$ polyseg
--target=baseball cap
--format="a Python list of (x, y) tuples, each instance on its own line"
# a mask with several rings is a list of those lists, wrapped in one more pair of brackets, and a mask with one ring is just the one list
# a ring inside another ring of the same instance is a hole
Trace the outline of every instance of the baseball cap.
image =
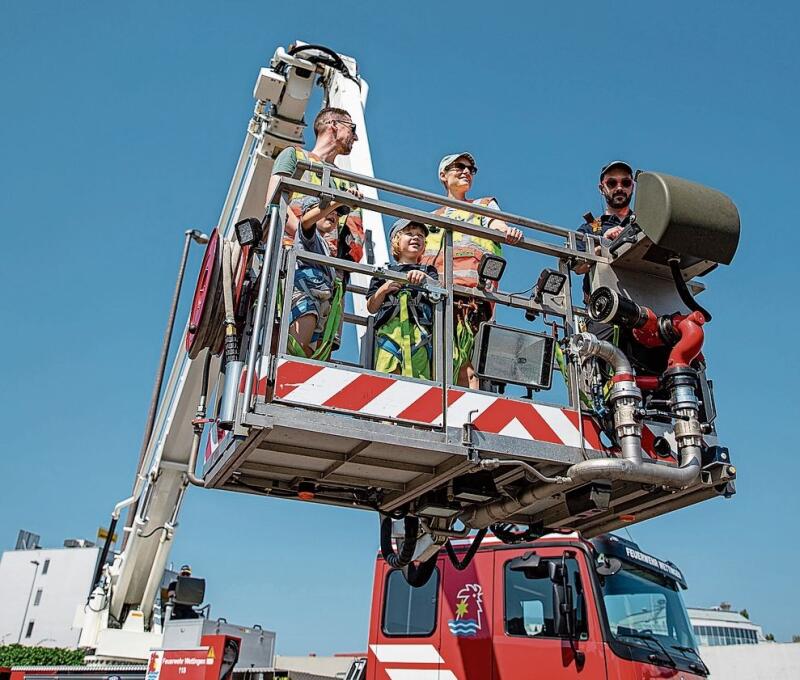
[(621, 168), (625, 170), (633, 176), (634, 172), (632, 167), (626, 162), (621, 160), (614, 160), (609, 163), (603, 166), (600, 173), (600, 178), (601, 182), (606, 173), (613, 168)]
[(191, 575), (191, 566), (187, 564), (185, 564), (180, 567), (180, 572), (187, 572)]
[[(301, 216), (306, 214), (311, 209), (320, 205), (320, 200), (318, 197), (310, 196), (303, 196), (292, 201), (290, 205), (293, 206), (297, 206), (300, 210)], [(337, 214), (341, 217), (350, 213), (350, 207), (342, 205), (337, 208)]]
[(422, 228), (426, 236), (429, 232), (429, 228), (423, 223), (401, 218), (394, 222), (390, 229), (389, 236), (390, 243), (395, 235), (407, 227), (413, 225)]
[(449, 165), (458, 159), (462, 157), (467, 158), (471, 162), (473, 166), (477, 165), (474, 157), (471, 153), (467, 152), (461, 152), (461, 153), (445, 155), (441, 160), (439, 164), (439, 169), (438, 171), (440, 175), (445, 169)]

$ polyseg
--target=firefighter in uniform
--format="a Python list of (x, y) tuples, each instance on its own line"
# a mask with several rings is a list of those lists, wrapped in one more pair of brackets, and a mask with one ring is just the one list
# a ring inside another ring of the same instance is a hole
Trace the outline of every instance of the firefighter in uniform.
[[(479, 304), (474, 298), (455, 298), (454, 374), (458, 385), (479, 389), (479, 381), (472, 366), (472, 353), (476, 333), (481, 322), (491, 320), (493, 313), (491, 306), (485, 303)], [(474, 156), (468, 152), (445, 155), (439, 163), (438, 173), (448, 198), (464, 201), (499, 210), (499, 206), (495, 198), (487, 197), (476, 199), (467, 198), (467, 193), (471, 188), (477, 169)], [(502, 246), (488, 239), (471, 236), (458, 232), (453, 232), (453, 284), (469, 287), (478, 287), (478, 266), (484, 253), (500, 255)], [(499, 231), (505, 235), (505, 243), (517, 244), (522, 238), (522, 232), (500, 220), (475, 214), (463, 209), (444, 206), (434, 211), (437, 215)], [(425, 253), (421, 263), (435, 266), (442, 281), (444, 277), (444, 230), (431, 228), (425, 244)]]

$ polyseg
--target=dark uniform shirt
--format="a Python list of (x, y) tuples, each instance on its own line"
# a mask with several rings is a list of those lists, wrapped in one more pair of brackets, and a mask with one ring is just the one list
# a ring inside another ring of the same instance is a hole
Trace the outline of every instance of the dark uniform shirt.
[[(631, 210), (625, 218), (621, 219), (615, 214), (604, 214), (596, 218), (590, 223), (585, 222), (576, 231), (587, 234), (597, 238), (603, 238), (607, 231), (615, 227), (622, 227), (623, 229), (635, 221), (635, 215)], [(583, 288), (584, 294), (587, 298), (591, 294), (590, 279), (588, 272), (584, 277), (583, 282)], [(577, 243), (578, 250), (586, 251), (586, 244), (579, 240)]]

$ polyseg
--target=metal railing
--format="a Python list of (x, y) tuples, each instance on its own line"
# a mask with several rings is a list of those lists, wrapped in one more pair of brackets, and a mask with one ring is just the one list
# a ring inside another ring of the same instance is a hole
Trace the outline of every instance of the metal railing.
[[(281, 177), (271, 200), (257, 300), (250, 331), (245, 387), (245, 415), (254, 407), (253, 383), (259, 365), (270, 381), (274, 379), (278, 358), (286, 357), (294, 276), (298, 261), (332, 267), (341, 273), (372, 276), (407, 284), (405, 275), (379, 267), (281, 246), (291, 197), (295, 195), (310, 196), (397, 218), (403, 218), (443, 229), (443, 276), (438, 285), (424, 284), (419, 287), (431, 294), (434, 310), (432, 383), (444, 388), (453, 386), (454, 297), (471, 298), (556, 319), (551, 328), (566, 336), (575, 332), (577, 317), (587, 314), (582, 307), (573, 305), (570, 272), (576, 262), (609, 262), (607, 252), (595, 255), (594, 238), (588, 235), (514, 214), (353, 173), (333, 166), (300, 161), (294, 177)], [(558, 297), (545, 296), (537, 301), (534, 296), (464, 287), (453, 283), (453, 231), (502, 244), (507, 247), (555, 258), (558, 270), (567, 278)], [(337, 178), (392, 194), (457, 209), (506, 222), (528, 232), (516, 245), (506, 245), (504, 233), (478, 225), (456, 220), (389, 201), (357, 197), (334, 187), (331, 178)], [(569, 406), (580, 409), (578, 366), (569, 362), (567, 377)], [(347, 313), (344, 322), (373, 328), (369, 317)], [(309, 183), (297, 178), (309, 170), (321, 176), (322, 184)], [(369, 334), (366, 352), (361, 351), (360, 370), (370, 370), (366, 354), (372, 351)], [(364, 287), (350, 282), (347, 292), (364, 295)], [(540, 234), (558, 238), (562, 243), (541, 241)], [(333, 365), (347, 363), (333, 359), (326, 362)], [(280, 310), (277, 303), (282, 293), (283, 301)]]

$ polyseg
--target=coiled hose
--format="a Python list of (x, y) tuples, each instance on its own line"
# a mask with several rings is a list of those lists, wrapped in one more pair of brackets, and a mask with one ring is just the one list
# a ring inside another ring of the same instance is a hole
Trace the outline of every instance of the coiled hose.
[(706, 323), (712, 320), (712, 315), (702, 306), (698, 303), (689, 290), (683, 278), (680, 268), (680, 259), (672, 256), (669, 260), (670, 270), (678, 293), (681, 299), (690, 310), (700, 312), (705, 318)]
[(416, 546), (419, 527), (419, 520), (415, 517), (407, 515), (404, 519), (404, 537), (402, 546), (399, 552), (395, 551), (392, 542), (392, 518), (384, 515), (381, 520), (380, 533), (380, 545), (383, 558), (392, 568), (404, 568), (412, 562), (413, 557)]
[(471, 562), (488, 530), (486, 527), (478, 531), (465, 555), (463, 560), (459, 561), (454, 549), (449, 540), (445, 545), (446, 551), (452, 565), (459, 571), (464, 570)]

